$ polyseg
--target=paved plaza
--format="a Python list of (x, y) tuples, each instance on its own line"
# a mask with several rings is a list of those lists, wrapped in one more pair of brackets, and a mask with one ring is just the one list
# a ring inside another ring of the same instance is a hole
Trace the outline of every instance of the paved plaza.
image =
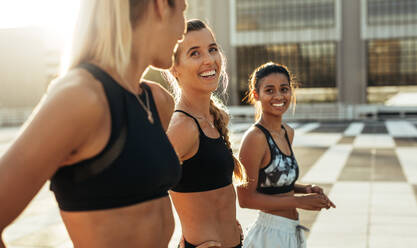
[[(391, 121), (323, 122), (288, 123), (296, 129), (294, 144), (294, 151), (300, 166), (300, 183), (314, 183), (322, 186), (336, 205), (337, 209), (325, 210), (318, 212), (300, 211), (301, 223), (310, 228), (307, 244), (309, 248), (350, 248), (417, 247), (417, 121), (405, 120), (395, 120)], [(29, 248), (52, 247), (62, 248), (73, 247), (60, 217), (57, 205), (47, 183), (24, 212), (5, 232), (4, 239), (9, 248)], [(18, 128), (1, 128), (0, 133), (0, 154), (4, 152), (18, 131)], [(238, 218), (246, 232), (258, 214), (255, 210), (242, 209), (238, 207)], [(230, 127), (233, 132), (232, 141), (236, 152), (243, 134), (251, 124), (247, 123), (235, 123)], [(175, 247), (181, 234), (178, 218), (176, 216), (176, 229), (169, 247)], [(12, 184), (9, 190), (13, 190)]]

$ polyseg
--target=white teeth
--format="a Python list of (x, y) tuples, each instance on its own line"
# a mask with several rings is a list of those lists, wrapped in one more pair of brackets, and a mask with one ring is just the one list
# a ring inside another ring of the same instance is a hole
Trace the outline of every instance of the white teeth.
[(276, 107), (280, 107), (284, 106), (284, 103), (281, 103), (277, 104), (271, 104)]
[(216, 73), (216, 71), (214, 70), (210, 70), (212, 71), (207, 71), (200, 74), (200, 76), (206, 77), (215, 75)]

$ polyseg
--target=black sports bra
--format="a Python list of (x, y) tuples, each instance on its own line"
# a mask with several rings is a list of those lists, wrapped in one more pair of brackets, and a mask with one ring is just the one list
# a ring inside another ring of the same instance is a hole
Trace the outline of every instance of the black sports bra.
[(259, 175), (258, 180), (257, 191), (261, 193), (268, 194), (277, 194), (289, 192), (294, 189), (294, 185), (299, 175), (299, 170), (298, 165), (296, 160), (285, 128), (282, 126), (285, 132), (285, 137), (288, 144), (290, 148), (291, 154), (289, 156), (283, 153), (275, 142), (272, 136), (268, 130), (258, 123), (254, 125), (261, 130), (265, 134), (268, 145), (270, 149), (271, 159), (267, 166), (259, 170)]
[[(181, 172), (178, 158), (161, 125), (151, 90), (148, 85), (141, 83), (142, 90), (148, 93), (150, 106), (154, 119), (154, 124), (149, 123), (145, 110), (140, 106), (138, 101), (134, 95), (123, 88), (109, 75), (99, 68), (91, 64), (83, 64), (79, 66), (90, 72), (102, 85), (106, 94), (111, 114), (111, 135), (106, 147), (97, 155), (90, 159), (59, 169), (51, 179), (51, 189), (54, 193), (60, 209), (67, 211), (80, 211), (106, 209), (126, 206), (166, 196), (169, 189), (179, 181)], [(139, 95), (145, 103), (145, 92)]]
[(189, 114), (181, 110), (176, 110), (176, 112), (180, 112), (188, 116), (194, 120), (199, 130), (199, 145), (197, 153), (190, 159), (183, 161), (182, 177), (181, 177), (180, 181), (172, 190), (176, 192), (199, 192), (217, 189), (231, 184), (234, 167), (234, 161), (232, 151), (228, 148), (222, 136), (214, 139), (206, 136), (200, 126), (196, 118)]

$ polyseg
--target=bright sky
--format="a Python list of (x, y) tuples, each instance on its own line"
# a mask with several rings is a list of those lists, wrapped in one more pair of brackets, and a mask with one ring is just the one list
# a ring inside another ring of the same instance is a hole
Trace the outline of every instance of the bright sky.
[(60, 33), (67, 34), (71, 31), (73, 25), (76, 17), (80, 0), (0, 0), (0, 29), (32, 26), (36, 26), (54, 30)]

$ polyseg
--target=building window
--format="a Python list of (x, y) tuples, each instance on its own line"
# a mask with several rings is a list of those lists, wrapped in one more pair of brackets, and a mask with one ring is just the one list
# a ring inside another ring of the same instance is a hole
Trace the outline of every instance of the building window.
[(409, 39), (379, 40), (374, 40), (368, 41), (368, 86), (394, 86), (417, 85), (417, 38), (411, 38)]
[(260, 1), (248, 0), (236, 0), (236, 12), (237, 16), (236, 29), (238, 31), (260, 31), (283, 30), (305, 29), (312, 28), (331, 28), (335, 26), (335, 0), (264, 0)]
[(275, 44), (273, 45), (247, 46), (243, 46), (237, 47), (237, 59), (238, 63), (237, 67), (239, 91), (242, 100), (247, 91), (248, 87), (248, 82), (249, 76), (255, 68), (264, 63), (270, 61), (286, 65), (289, 69), (296, 77), (297, 82), (299, 82), (301, 87), (305, 88), (328, 87), (336, 87), (336, 47), (334, 42), (315, 42), (313, 43)]
[(383, 25), (394, 25), (413, 24), (417, 24), (417, 0), (367, 0), (367, 21), (368, 25), (372, 26)]

